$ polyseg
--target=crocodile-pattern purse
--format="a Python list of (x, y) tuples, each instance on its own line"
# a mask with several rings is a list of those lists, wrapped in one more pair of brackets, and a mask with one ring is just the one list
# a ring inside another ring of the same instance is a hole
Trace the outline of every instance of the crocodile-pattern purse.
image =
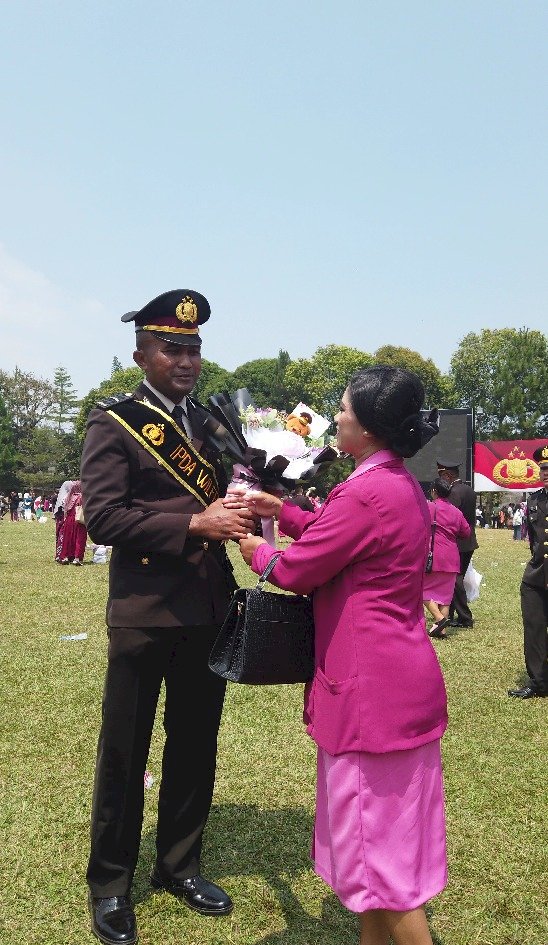
[(275, 555), (270, 560), (256, 586), (249, 589), (241, 588), (234, 592), (230, 607), (209, 658), (209, 667), (216, 674), (232, 682), (261, 685), (301, 683), (311, 680), (314, 669), (314, 627), (311, 597), (265, 592), (264, 586), (280, 555)]

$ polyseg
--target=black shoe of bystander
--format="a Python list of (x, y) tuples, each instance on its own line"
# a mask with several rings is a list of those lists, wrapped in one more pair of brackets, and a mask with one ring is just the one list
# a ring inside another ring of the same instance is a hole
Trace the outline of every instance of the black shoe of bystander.
[(539, 697), (539, 698), (548, 696), (548, 692), (541, 690), (532, 685), (527, 685), (517, 689), (512, 689), (508, 690), (508, 696), (513, 698), (526, 699)]

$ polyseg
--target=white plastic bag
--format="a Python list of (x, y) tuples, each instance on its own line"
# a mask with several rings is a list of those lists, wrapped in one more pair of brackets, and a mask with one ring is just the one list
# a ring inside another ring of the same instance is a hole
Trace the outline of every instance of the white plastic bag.
[(480, 587), (483, 577), (474, 567), (471, 562), (470, 563), (464, 576), (464, 586), (468, 602), (470, 603), (476, 601), (480, 595)]

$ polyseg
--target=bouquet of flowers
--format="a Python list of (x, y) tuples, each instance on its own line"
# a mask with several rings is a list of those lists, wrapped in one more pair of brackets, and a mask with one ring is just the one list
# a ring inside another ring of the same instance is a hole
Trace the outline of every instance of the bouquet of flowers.
[[(325, 463), (333, 461), (338, 455), (336, 449), (324, 443), (324, 434), (331, 423), (301, 402), (290, 414), (270, 408), (259, 408), (254, 405), (248, 390), (244, 388), (230, 394), (223, 392), (209, 397), (209, 406), (212, 416), (208, 425), (208, 432), (212, 435), (220, 449), (230, 455), (235, 462), (230, 487), (281, 492), (294, 487), (297, 481), (310, 480)], [(263, 535), (270, 543), (275, 544), (272, 520), (266, 520), (263, 524)]]

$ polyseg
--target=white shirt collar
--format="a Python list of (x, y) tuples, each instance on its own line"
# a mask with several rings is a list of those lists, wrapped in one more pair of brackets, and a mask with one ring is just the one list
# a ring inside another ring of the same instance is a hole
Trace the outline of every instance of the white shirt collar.
[[(144, 379), (143, 382), (164, 405), (169, 413), (171, 414), (176, 404), (152, 386), (148, 380)], [(186, 396), (178, 403), (186, 413), (187, 407), (187, 399)]]

